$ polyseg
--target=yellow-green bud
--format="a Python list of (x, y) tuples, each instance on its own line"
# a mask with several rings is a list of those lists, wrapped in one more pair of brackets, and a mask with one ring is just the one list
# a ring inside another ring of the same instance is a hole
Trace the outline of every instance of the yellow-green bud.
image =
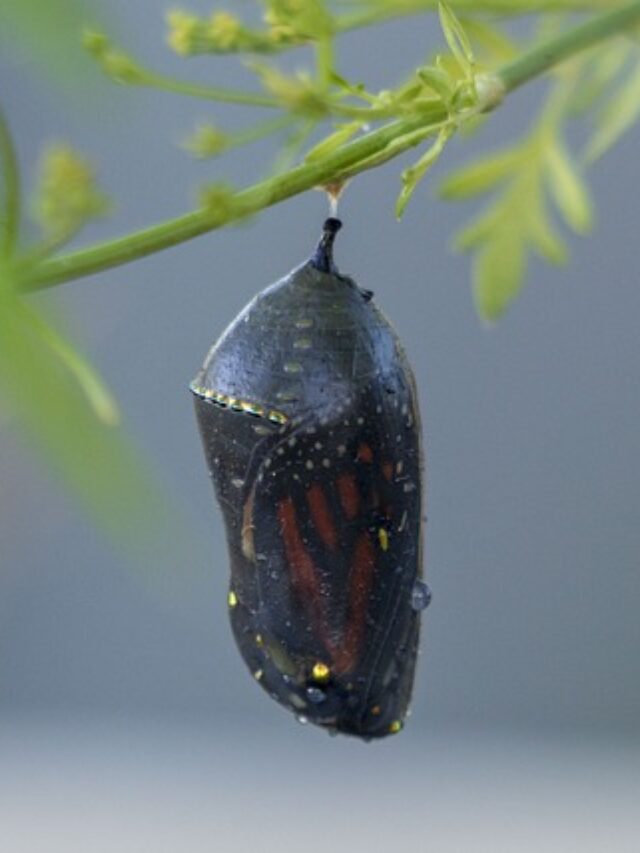
[(179, 10), (175, 10), (168, 13), (167, 17), (167, 21), (169, 29), (167, 39), (169, 45), (178, 55), (187, 56), (193, 52), (196, 38), (201, 27), (201, 22), (197, 17)]
[(217, 156), (228, 148), (230, 143), (230, 139), (228, 135), (214, 126), (209, 124), (203, 124), (197, 128), (193, 134), (184, 141), (183, 147), (194, 156), (202, 159)]
[(52, 238), (57, 239), (70, 237), (89, 220), (104, 215), (108, 208), (107, 197), (97, 188), (93, 170), (88, 162), (67, 145), (55, 145), (46, 150), (42, 159), (40, 179), (36, 195), (35, 214), (44, 231)]

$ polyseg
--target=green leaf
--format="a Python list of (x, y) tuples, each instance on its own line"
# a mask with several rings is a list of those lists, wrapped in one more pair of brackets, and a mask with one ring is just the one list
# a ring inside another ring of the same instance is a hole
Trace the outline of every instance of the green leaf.
[(444, 70), (431, 66), (422, 66), (417, 72), (419, 78), (424, 83), (437, 94), (438, 94), (445, 103), (449, 103), (452, 99), (456, 83)]
[(557, 265), (562, 265), (566, 263), (568, 258), (568, 252), (564, 241), (555, 232), (546, 215), (544, 209), (540, 209), (536, 216), (531, 217), (528, 229), (528, 234), (531, 244), (545, 260)]
[(13, 253), (20, 236), (22, 200), (21, 178), (17, 153), (9, 125), (0, 106), (0, 257), (9, 258)]
[(570, 155), (559, 140), (546, 145), (544, 154), (545, 158), (547, 186), (551, 196), (567, 224), (578, 234), (585, 234), (591, 229), (593, 218), (593, 211), (589, 191), (581, 176), (576, 169)]
[(120, 414), (118, 404), (93, 366), (63, 337), (35, 311), (24, 302), (15, 301), (14, 306), (15, 313), (22, 313), (25, 324), (31, 326), (32, 330), (68, 370), (70, 375), (74, 378), (98, 420), (108, 426), (117, 426), (120, 422)]
[(540, 171), (536, 164), (527, 162), (519, 177), (514, 184), (514, 200), (523, 198), (526, 204), (507, 204), (504, 214), (511, 227), (518, 226), (526, 246), (533, 249), (546, 260), (557, 265), (564, 264), (569, 256), (565, 243), (557, 233), (549, 216)]
[(439, 193), (442, 198), (450, 200), (467, 199), (493, 190), (506, 179), (510, 177), (522, 162), (524, 154), (520, 148), (514, 148), (493, 154), (472, 163), (450, 174), (441, 184), (439, 188)]
[(429, 168), (434, 164), (442, 152), (453, 131), (451, 128), (446, 127), (441, 129), (435, 141), (415, 165), (405, 170), (402, 174), (403, 186), (397, 200), (395, 210), (397, 218), (401, 219), (411, 196)]
[(458, 233), (455, 237), (453, 243), (454, 250), (458, 252), (466, 252), (476, 248), (489, 239), (493, 230), (500, 227), (500, 219), (499, 212), (495, 206), (491, 206), (462, 229)]
[(340, 147), (355, 135), (359, 131), (362, 126), (362, 122), (356, 121), (341, 126), (309, 150), (305, 156), (305, 162), (312, 162), (320, 160)]
[(374, 105), (377, 101), (376, 96), (368, 93), (364, 84), (360, 83), (353, 84), (332, 69), (328, 76), (329, 82), (334, 84), (345, 94), (350, 94), (363, 100)]
[(585, 158), (588, 163), (595, 161), (614, 145), (621, 137), (640, 117), (640, 62), (634, 71), (614, 94), (610, 98), (605, 109), (599, 119), (598, 128), (591, 139), (586, 149)]
[[(29, 309), (9, 291), (0, 291), (0, 399), (22, 441), (46, 462), (58, 480), (73, 491), (83, 506), (108, 533), (138, 555), (153, 556), (155, 565), (167, 555), (175, 554), (180, 526), (172, 521), (173, 513), (164, 497), (164, 492), (141, 460), (143, 454), (118, 431), (104, 422), (111, 420), (113, 405), (83, 359), (33, 310)], [(93, 408), (86, 404), (87, 391), (92, 398)]]
[(473, 287), (474, 299), (478, 313), (486, 321), (493, 322), (499, 319), (521, 290), (526, 266), (526, 255), (524, 243), (517, 234), (512, 234), (505, 228), (494, 232), (492, 239), (487, 242), (475, 258)]
[(469, 72), (473, 67), (475, 63), (473, 52), (470, 42), (461, 24), (446, 0), (439, 0), (438, 5), (439, 15), (441, 24), (448, 46), (462, 68)]
[(569, 106), (571, 115), (573, 116), (585, 113), (607, 92), (628, 61), (632, 48), (631, 44), (625, 44), (616, 38), (612, 44), (606, 47), (600, 46), (595, 56), (589, 63), (586, 71), (582, 76), (576, 90), (572, 95)]
[(477, 18), (465, 17), (460, 18), (460, 23), (468, 37), (478, 45), (496, 63), (506, 62), (514, 58), (518, 52), (518, 48), (513, 40), (495, 26)]
[(468, 139), (480, 131), (489, 120), (489, 113), (486, 112), (468, 117), (460, 127), (458, 132), (462, 139)]

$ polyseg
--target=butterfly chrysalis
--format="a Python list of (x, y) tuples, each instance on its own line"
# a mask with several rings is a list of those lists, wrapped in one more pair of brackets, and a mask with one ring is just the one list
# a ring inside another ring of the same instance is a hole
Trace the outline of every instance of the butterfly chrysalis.
[(430, 601), (430, 591), (421, 579), (422, 545), (421, 522), (422, 466), (420, 424), (414, 379), (398, 337), (367, 292), (335, 268), (332, 248), (341, 221), (329, 218), (314, 256), (256, 296), (215, 343), (191, 386), (207, 462), (225, 522), (231, 568), (228, 606), (236, 642), (253, 676), (272, 697), (297, 715), (328, 729), (370, 739), (400, 731), (410, 702), (418, 644), (420, 613)]

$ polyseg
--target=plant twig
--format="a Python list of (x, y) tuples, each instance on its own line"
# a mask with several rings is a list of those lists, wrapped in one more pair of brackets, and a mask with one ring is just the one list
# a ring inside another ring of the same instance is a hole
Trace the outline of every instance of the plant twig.
[(507, 91), (511, 91), (545, 72), (569, 58), (616, 34), (624, 31), (640, 21), (640, 3), (633, 2), (625, 6), (590, 20), (544, 44), (539, 45), (517, 59), (509, 63), (499, 70), (498, 75), (503, 82)]
[(275, 97), (256, 92), (251, 92), (208, 86), (177, 79), (146, 69), (140, 69), (138, 85), (147, 86), (175, 94), (223, 103), (271, 108), (277, 108), (281, 106)]
[[(24, 290), (39, 290), (126, 263), (178, 244), (252, 214), (305, 191), (366, 170), (402, 153), (437, 132), (449, 116), (443, 105), (436, 102), (432, 109), (418, 115), (392, 121), (347, 144), (319, 161), (306, 162), (285, 173), (272, 177), (236, 194), (229, 205), (199, 209), (132, 234), (47, 261), (37, 268), (30, 267), (22, 277)], [(491, 94), (482, 106), (487, 109), (497, 105), (502, 97), (530, 80), (543, 74), (570, 57), (640, 22), (640, 0), (635, 0), (624, 7), (607, 12), (526, 52), (517, 59), (506, 64), (491, 75), (487, 92)], [(461, 123), (466, 115), (461, 114), (455, 118)]]

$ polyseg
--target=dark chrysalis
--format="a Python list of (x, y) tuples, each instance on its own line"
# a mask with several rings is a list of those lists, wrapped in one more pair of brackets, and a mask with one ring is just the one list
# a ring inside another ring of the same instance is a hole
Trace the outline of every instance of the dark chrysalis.
[(229, 611), (236, 642), (253, 676), (273, 698), (302, 718), (328, 729), (370, 739), (400, 731), (411, 696), (418, 645), (420, 612), (429, 603), (430, 592), (422, 580), (420, 423), (413, 375), (396, 334), (372, 300), (372, 294), (336, 270), (331, 249), (341, 222), (328, 218), (315, 256), (254, 298), (219, 338), (191, 386), (206, 459), (225, 521), (231, 567)]

